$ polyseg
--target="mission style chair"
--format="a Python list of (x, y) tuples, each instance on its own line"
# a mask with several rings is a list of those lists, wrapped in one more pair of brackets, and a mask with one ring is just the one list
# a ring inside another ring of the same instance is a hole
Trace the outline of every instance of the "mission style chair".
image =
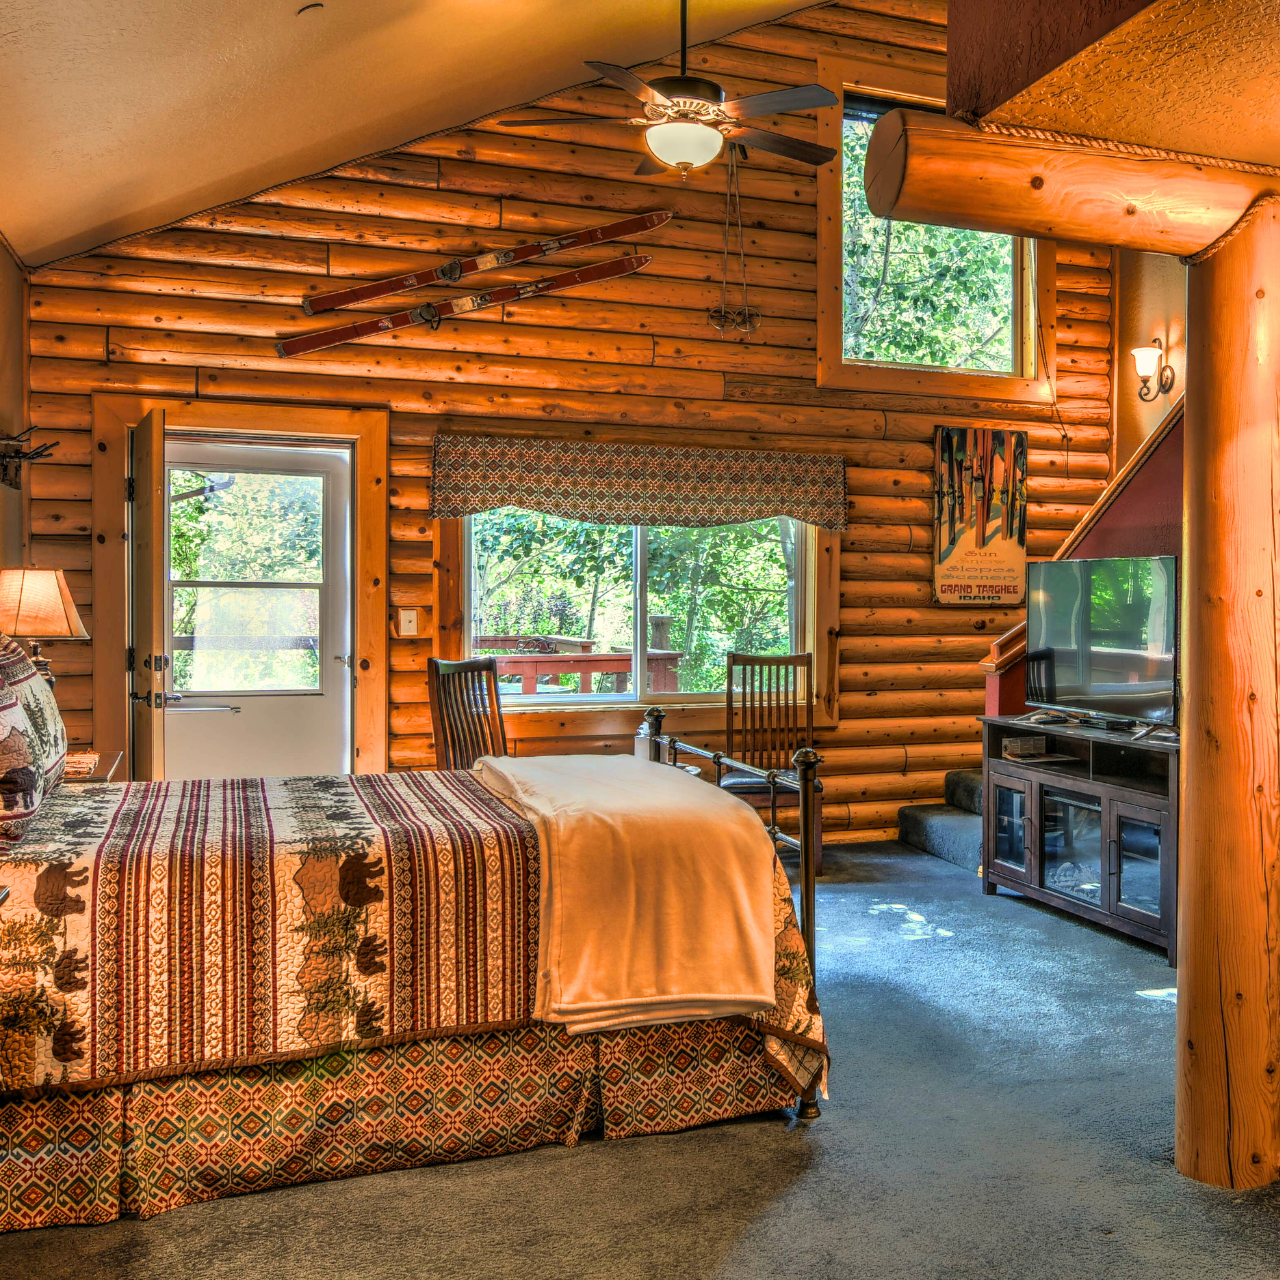
[(479, 757), (486, 755), (501, 757), (509, 755), (498, 689), (498, 670), (496, 657), (490, 656), (453, 662), (433, 658), (428, 660), (428, 688), (438, 770), (470, 770)]
[[(730, 652), (727, 656), (726, 712), (726, 755), (761, 770), (774, 770), (796, 777), (790, 760), (797, 749), (814, 746), (812, 654), (806, 653), (767, 657)], [(771, 805), (769, 785), (758, 778), (730, 770), (723, 775), (719, 784), (760, 811), (769, 812)], [(820, 783), (814, 810), (814, 873), (822, 872), (822, 811)], [(779, 790), (777, 797), (778, 809), (799, 807), (799, 792)]]

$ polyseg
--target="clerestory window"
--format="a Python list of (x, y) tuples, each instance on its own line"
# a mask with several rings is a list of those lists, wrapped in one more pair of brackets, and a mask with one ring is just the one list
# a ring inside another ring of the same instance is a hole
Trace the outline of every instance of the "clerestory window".
[(1029, 276), (1028, 245), (1015, 237), (880, 219), (869, 213), (862, 181), (867, 148), (876, 121), (899, 105), (892, 100), (845, 94), (842, 135), (842, 175), (843, 359), (1019, 375), (1028, 371), (1024, 317), (1028, 312), (1025, 283)]

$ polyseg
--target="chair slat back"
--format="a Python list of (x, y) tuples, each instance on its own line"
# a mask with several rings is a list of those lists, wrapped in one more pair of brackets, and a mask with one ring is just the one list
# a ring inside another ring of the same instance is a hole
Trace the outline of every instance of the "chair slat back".
[(802, 746), (813, 746), (813, 703), (812, 654), (806, 653), (767, 657), (729, 652), (727, 659), (726, 712), (727, 755), (764, 770), (790, 768), (793, 753)]
[(428, 665), (428, 685), (435, 745), (437, 768), (448, 770), (470, 769), (482, 755), (507, 756), (508, 750), (499, 696), (497, 660), (490, 656), (455, 662), (430, 659)]

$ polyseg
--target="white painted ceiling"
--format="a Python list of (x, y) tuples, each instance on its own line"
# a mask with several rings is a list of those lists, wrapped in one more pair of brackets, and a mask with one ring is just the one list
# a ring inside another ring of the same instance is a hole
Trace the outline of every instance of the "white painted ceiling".
[[(299, 13), (306, 0), (3, 0), (0, 8), (0, 231), (25, 263), (38, 265), (482, 116), (591, 79), (584, 58), (634, 65), (662, 58), (678, 46), (678, 0), (324, 0), (323, 6)], [(691, 0), (691, 45), (807, 7), (796, 0)]]

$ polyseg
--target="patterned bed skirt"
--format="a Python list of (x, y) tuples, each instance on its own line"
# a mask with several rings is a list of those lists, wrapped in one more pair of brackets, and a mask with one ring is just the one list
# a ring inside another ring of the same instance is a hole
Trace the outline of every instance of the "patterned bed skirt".
[(766, 1059), (759, 1033), (737, 1022), (717, 1020), (570, 1037), (562, 1028), (539, 1023), (523, 1029), (435, 1039), (293, 1061), (0, 1104), (0, 1231), (112, 1221), (125, 1212), (150, 1217), (177, 1207), (270, 1188), (520, 1151), (551, 1142), (575, 1146), (580, 1135), (603, 1125), (607, 1139), (674, 1131), (793, 1104), (795, 1093)]

